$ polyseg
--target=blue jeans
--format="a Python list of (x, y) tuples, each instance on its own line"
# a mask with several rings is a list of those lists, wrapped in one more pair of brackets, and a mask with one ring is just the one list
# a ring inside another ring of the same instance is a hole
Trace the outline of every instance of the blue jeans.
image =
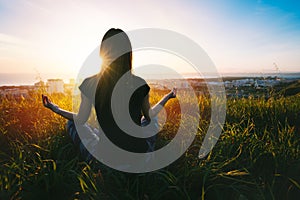
[[(91, 153), (87, 150), (85, 146), (86, 145), (94, 146), (97, 145), (97, 144), (99, 140), (99, 136), (100, 132), (95, 127), (94, 129), (89, 125), (86, 123), (82, 125), (77, 125), (76, 127), (74, 121), (68, 120), (66, 126), (67, 131), (76, 147), (78, 145), (81, 155), (84, 157), (86, 161), (89, 161), (93, 159), (93, 157)], [(155, 149), (156, 135), (149, 137), (146, 141), (148, 145), (148, 149), (147, 152), (153, 152)], [(151, 131), (156, 132), (158, 131), (158, 124), (157, 117), (155, 117), (151, 119), (154, 122), (152, 128), (151, 126)], [(83, 130), (87, 137), (85, 138), (81, 138), (79, 137), (77, 129), (79, 129)], [(142, 118), (141, 123), (141, 127), (146, 126), (150, 123), (144, 118)], [(85, 140), (85, 145), (82, 143), (82, 140)], [(93, 149), (97, 149), (95, 148), (90, 148)]]
[[(155, 135), (148, 138), (147, 139), (146, 141), (148, 145), (148, 149), (147, 152), (153, 152), (155, 150), (156, 134)], [(153, 117), (155, 118), (152, 118), (153, 123), (154, 122), (152, 126), (150, 131), (153, 133), (153, 132), (157, 133), (159, 128), (158, 126), (158, 122), (157, 117)], [(142, 127), (147, 126), (150, 122), (143, 117), (141, 120), (141, 125)]]
[[(68, 120), (66, 126), (67, 131), (69, 134), (72, 140), (76, 147), (77, 146), (78, 146), (81, 154), (86, 160), (87, 161), (88, 161), (92, 160), (93, 156), (91, 154), (86, 148), (84, 144), (82, 143), (81, 139), (78, 134), (78, 132), (75, 125), (74, 121)], [(99, 138), (96, 133), (96, 130), (94, 130), (87, 124), (82, 124), (84, 125), (79, 125), (81, 126), (80, 129), (85, 129), (85, 133), (90, 133), (96, 140), (98, 139), (99, 141)]]

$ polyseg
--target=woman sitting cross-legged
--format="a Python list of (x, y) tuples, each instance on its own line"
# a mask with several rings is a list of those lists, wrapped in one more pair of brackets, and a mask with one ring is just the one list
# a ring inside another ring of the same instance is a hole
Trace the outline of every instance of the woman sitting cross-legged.
[[(151, 108), (149, 101), (149, 92), (150, 88), (145, 80), (131, 73), (132, 65), (132, 49), (130, 41), (126, 33), (119, 29), (111, 29), (106, 32), (103, 38), (100, 49), (100, 55), (103, 60), (101, 71), (95, 75), (85, 79), (79, 87), (81, 94), (81, 101), (78, 113), (69, 112), (60, 108), (50, 100), (47, 96), (43, 95), (43, 103), (45, 107), (62, 116), (68, 120), (67, 125), (67, 130), (75, 144), (79, 145), (82, 155), (88, 160), (92, 159), (91, 152), (88, 152), (83, 144), (82, 140), (86, 140), (84, 144), (90, 143), (91, 146), (99, 140), (98, 131), (92, 128), (86, 123), (90, 115), (92, 106), (94, 106), (99, 124), (104, 133), (111, 142), (123, 149), (131, 152), (142, 153), (154, 151), (155, 137), (141, 138), (127, 134), (123, 128), (119, 126), (119, 121), (125, 121), (132, 120), (137, 126), (145, 126), (151, 122), (157, 124), (156, 117), (168, 100), (176, 97), (176, 89), (174, 89), (163, 97), (158, 103)], [(89, 133), (86, 137), (79, 137), (78, 132), (82, 129)], [(124, 110), (129, 109), (129, 119), (122, 119), (124, 115)], [(119, 54), (120, 49), (125, 49), (125, 53)], [(121, 98), (131, 94), (128, 100)], [(117, 39), (111, 40), (113, 36), (117, 36)], [(115, 100), (115, 96), (120, 97)], [(135, 91), (131, 91), (133, 87)]]

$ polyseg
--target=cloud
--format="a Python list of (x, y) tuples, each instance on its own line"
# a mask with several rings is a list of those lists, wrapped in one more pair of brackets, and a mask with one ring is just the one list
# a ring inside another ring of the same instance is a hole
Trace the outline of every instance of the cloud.
[(0, 33), (0, 45), (3, 46), (1, 45), (10, 46), (18, 46), (20, 47), (28, 45), (28, 42), (25, 40), (21, 39), (21, 38), (6, 34)]
[(50, 10), (46, 8), (40, 4), (37, 3), (37, 1), (24, 0), (24, 4), (25, 4), (32, 8), (41, 12), (45, 14), (45, 13), (47, 14), (51, 14)]

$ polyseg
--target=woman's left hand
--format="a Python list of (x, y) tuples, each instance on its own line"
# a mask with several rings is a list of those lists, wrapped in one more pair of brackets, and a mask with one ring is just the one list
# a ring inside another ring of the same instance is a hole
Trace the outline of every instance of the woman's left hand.
[(169, 99), (174, 98), (176, 98), (177, 88), (173, 88), (172, 90), (168, 95)]

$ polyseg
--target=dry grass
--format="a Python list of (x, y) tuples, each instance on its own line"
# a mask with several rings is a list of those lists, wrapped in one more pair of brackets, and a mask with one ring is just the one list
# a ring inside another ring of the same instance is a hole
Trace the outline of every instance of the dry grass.
[[(32, 94), (31, 99), (0, 99), (0, 199), (294, 199), (300, 195), (300, 138), (299, 131), (300, 95), (296, 96), (266, 99), (246, 99), (228, 100), (228, 105), (226, 121), (222, 135), (212, 152), (204, 159), (197, 158), (200, 145), (208, 125), (210, 109), (209, 99), (204, 96), (199, 97), (199, 105), (201, 116), (199, 123), (199, 131), (193, 144), (183, 156), (171, 165), (151, 173), (133, 175), (116, 171), (97, 162), (85, 163), (67, 135), (64, 126), (66, 121), (43, 107), (40, 98), (40, 94)], [(158, 145), (164, 145), (176, 134), (180, 112), (179, 103), (175, 100), (167, 103), (168, 120), (159, 135)], [(71, 109), (71, 97), (63, 95), (55, 95), (50, 98), (64, 109)], [(153, 92), (151, 102), (156, 102), (162, 94)]]

